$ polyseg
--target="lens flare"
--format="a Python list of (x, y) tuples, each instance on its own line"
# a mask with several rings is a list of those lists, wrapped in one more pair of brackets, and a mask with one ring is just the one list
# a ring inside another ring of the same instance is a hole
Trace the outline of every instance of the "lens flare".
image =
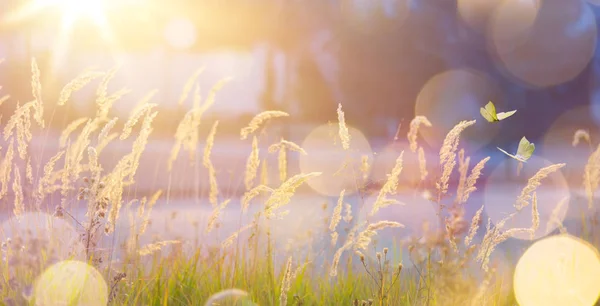
[(168, 44), (172, 47), (176, 49), (188, 49), (196, 42), (197, 36), (196, 32), (196, 28), (192, 21), (188, 19), (184, 18), (178, 18), (170, 21), (166, 26), (164, 32), (164, 36)]
[(415, 115), (422, 115), (427, 117), (434, 126), (429, 128), (420, 129), (420, 133), (425, 139), (428, 144), (435, 148), (440, 147), (446, 135), (459, 121), (477, 119), (476, 125), (466, 130), (461, 136), (461, 146), (465, 147), (465, 151), (475, 151), (490, 142), (499, 131), (499, 124), (489, 124), (481, 117), (479, 109), (491, 100), (500, 103), (500, 93), (495, 83), (483, 73), (473, 70), (449, 70), (436, 75), (429, 80), (422, 88), (417, 97), (415, 109)]
[(546, 238), (535, 243), (524, 253), (517, 264), (514, 275), (514, 292), (519, 305), (525, 306), (544, 305), (550, 306), (571, 305), (591, 306), (595, 304), (600, 294), (600, 260), (598, 252), (595, 248), (583, 240), (567, 235), (560, 235)]
[(108, 301), (108, 287), (101, 274), (93, 267), (81, 261), (64, 261), (56, 264), (47, 269), (44, 273), (37, 278), (34, 287), (34, 293), (35, 305), (87, 305), (91, 306), (95, 305), (102, 306), (106, 305)]
[(349, 132), (351, 138), (349, 150), (344, 150), (338, 135), (338, 128), (337, 124), (323, 125), (316, 128), (306, 137), (301, 145), (308, 154), (306, 155), (300, 155), (299, 164), (301, 173), (322, 172), (320, 176), (313, 178), (306, 183), (321, 195), (338, 196), (342, 190), (346, 189), (346, 195), (349, 195), (357, 191), (357, 187), (363, 184), (357, 184), (357, 179), (361, 178), (360, 168), (361, 164), (361, 159), (363, 155), (369, 156), (369, 160), (373, 160), (373, 155), (370, 144), (362, 132), (355, 128), (348, 126)]
[(459, 17), (463, 20), (472, 28), (480, 32), (484, 32), (487, 26), (488, 20), (494, 11), (503, 0), (457, 0), (457, 8)]
[(580, 1), (548, 0), (543, 1), (533, 0), (520, 1), (506, 0), (498, 9), (490, 25), (491, 35), (490, 53), (496, 57), (496, 64), (505, 74), (533, 87), (545, 87), (557, 85), (571, 80), (580, 74), (587, 66), (594, 54), (596, 46), (597, 26), (594, 14), (587, 3)]

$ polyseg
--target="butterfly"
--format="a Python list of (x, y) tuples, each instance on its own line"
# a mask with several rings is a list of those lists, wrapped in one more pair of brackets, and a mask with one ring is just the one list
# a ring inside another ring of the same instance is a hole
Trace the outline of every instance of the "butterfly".
[(514, 155), (510, 154), (504, 150), (499, 148), (497, 149), (499, 150), (505, 154), (521, 162), (525, 162), (532, 156), (535, 149), (535, 145), (527, 140), (526, 137), (523, 137), (520, 142), (517, 151), (518, 152)]
[(484, 107), (480, 108), (480, 112), (483, 117), (489, 122), (497, 122), (501, 120), (503, 120), (511, 116), (516, 113), (516, 110), (511, 111), (507, 112), (496, 113), (496, 110), (494, 105), (491, 101)]

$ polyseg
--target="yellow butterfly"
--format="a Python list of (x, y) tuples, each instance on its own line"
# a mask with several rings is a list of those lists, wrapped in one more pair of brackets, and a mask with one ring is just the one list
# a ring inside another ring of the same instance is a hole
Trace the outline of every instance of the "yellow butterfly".
[(483, 117), (489, 122), (497, 122), (501, 120), (505, 119), (511, 116), (516, 113), (516, 110), (511, 111), (507, 112), (496, 113), (496, 110), (494, 105), (491, 101), (484, 107), (480, 108), (480, 112)]
[(535, 149), (535, 145), (527, 140), (526, 137), (523, 137), (520, 142), (518, 148), (517, 153), (514, 155), (510, 154), (504, 150), (499, 148), (497, 149), (499, 150), (505, 154), (521, 162), (525, 162), (532, 156)]

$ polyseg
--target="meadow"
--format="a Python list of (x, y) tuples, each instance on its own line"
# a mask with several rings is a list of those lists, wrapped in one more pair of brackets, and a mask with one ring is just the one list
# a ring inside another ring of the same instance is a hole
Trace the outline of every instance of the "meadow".
[[(199, 73), (183, 84), (180, 105), (192, 105), (174, 129), (174, 144), (166, 155), (151, 162), (162, 166), (152, 176), (167, 183), (151, 192), (143, 192), (136, 182), (153, 172), (141, 166), (154, 130), (155, 119), (161, 115), (150, 95), (140, 101), (127, 101), (126, 90), (111, 92), (107, 88), (118, 68), (105, 71), (86, 71), (66, 85), (51, 104), (44, 100), (39, 68), (32, 60), (32, 100), (22, 104), (5, 95), (0, 101), (14, 104), (13, 114), (2, 114), (2, 139), (0, 174), (2, 210), (11, 215), (0, 227), (1, 254), (0, 273), (0, 302), (4, 305), (459, 305), (564, 305), (594, 305), (598, 299), (600, 274), (594, 209), (595, 193), (600, 183), (600, 146), (595, 148), (588, 132), (580, 129), (573, 136), (573, 147), (589, 144), (590, 154), (580, 175), (587, 212), (583, 212), (573, 234), (563, 223), (568, 198), (558, 198), (548, 214), (540, 214), (544, 184), (565, 167), (565, 163), (545, 164), (527, 160), (534, 152), (523, 151), (508, 161), (524, 182), (507, 215), (497, 221), (486, 215), (483, 203), (473, 203), (473, 213), (466, 212), (491, 156), (472, 163), (459, 138), (478, 121), (495, 121), (486, 117), (458, 122), (446, 135), (440, 148), (435, 148), (434, 161), (422, 144), (419, 131), (436, 125), (423, 115), (413, 118), (405, 138), (408, 146), (394, 156), (382, 179), (369, 179), (374, 157), (361, 151), (364, 142), (345, 119), (343, 105), (337, 107), (337, 120), (319, 128), (324, 136), (305, 146), (283, 138), (272, 126), (273, 121), (285, 125), (291, 114), (274, 108), (255, 115), (239, 132), (239, 139), (250, 147), (245, 164), (238, 173), (222, 173), (214, 162), (227, 152), (213, 150), (219, 143), (220, 122), (203, 116), (218, 99), (218, 91), (228, 84), (226, 79), (216, 84), (203, 99), (196, 83)], [(173, 189), (178, 178), (172, 170), (178, 166), (193, 174), (188, 193), (193, 205), (202, 205), (210, 214), (206, 220), (189, 220), (186, 228), (197, 236), (191, 240), (165, 239), (166, 229), (148, 233), (157, 221), (150, 216), (160, 210), (165, 223), (158, 228), (185, 226), (174, 214), (189, 214), (175, 207), (171, 216), (160, 208), (176, 201)], [(70, 102), (73, 94), (96, 81), (95, 112), (66, 124), (61, 134), (51, 138), (46, 131), (53, 114)], [(291, 210), (294, 200), (310, 193), (324, 194), (336, 200), (320, 209), (322, 214), (294, 229), (298, 236), (285, 244), (275, 238), (300, 216)], [(390, 211), (410, 216), (414, 199), (418, 205), (430, 205), (434, 218), (406, 239), (393, 239), (408, 226), (390, 217)], [(502, 244), (512, 240), (521, 242), (526, 254), (513, 259), (518, 265), (507, 264), (493, 255)], [(309, 147), (324, 147), (341, 153), (337, 171)], [(115, 103), (136, 103), (128, 118), (115, 117), (110, 110)], [(119, 143), (129, 146), (121, 156), (104, 157), (106, 149)], [(223, 218), (237, 220), (236, 226), (223, 227)], [(239, 178), (239, 194), (232, 188), (232, 176)], [(576, 256), (578, 265), (567, 259)], [(40, 148), (32, 153), (33, 142)]]

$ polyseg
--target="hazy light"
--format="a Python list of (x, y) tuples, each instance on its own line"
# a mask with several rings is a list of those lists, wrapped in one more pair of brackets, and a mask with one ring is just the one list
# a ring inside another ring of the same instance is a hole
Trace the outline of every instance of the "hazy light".
[(227, 289), (219, 292), (210, 296), (208, 300), (205, 305), (207, 306), (214, 305), (251, 306), (257, 305), (248, 297), (248, 293), (242, 290), (233, 288), (231, 289)]
[[(64, 58), (67, 54), (68, 48), (71, 42), (71, 35), (78, 21), (90, 23), (97, 29), (98, 33), (90, 33), (90, 35), (97, 36), (99, 35), (102, 40), (108, 42), (112, 48), (114, 44), (114, 40), (107, 21), (106, 15), (108, 10), (109, 4), (120, 3), (115, 0), (35, 0), (22, 7), (13, 13), (9, 14), (5, 20), (9, 23), (35, 19), (46, 20), (45, 14), (49, 12), (58, 11), (60, 20), (57, 23), (60, 27), (52, 45), (53, 66), (57, 67), (61, 65)], [(53, 29), (53, 25), (46, 26)]]
[(439, 148), (446, 135), (459, 121), (477, 119), (477, 123), (472, 127), (464, 131), (461, 135), (461, 144), (467, 151), (479, 149), (490, 141), (498, 133), (500, 124), (489, 124), (481, 117), (479, 109), (491, 100), (496, 102), (496, 107), (500, 109), (509, 108), (498, 98), (500, 94), (494, 82), (483, 73), (472, 70), (449, 70), (436, 75), (429, 80), (422, 88), (417, 97), (415, 108), (415, 115), (422, 115), (427, 117), (434, 126), (421, 128), (419, 132), (428, 144), (435, 148)]
[(108, 288), (101, 274), (93, 267), (81, 261), (69, 261), (71, 260), (57, 263), (46, 270), (43, 274), (39, 276), (35, 283), (34, 292), (35, 305), (76, 305), (103, 306), (107, 304), (108, 298)]
[(540, 87), (554, 86), (568, 81), (579, 75), (587, 66), (595, 52), (597, 28), (595, 17), (588, 4), (581, 1), (547, 0), (543, 1), (529, 0), (524, 1), (506, 0), (498, 9), (490, 25), (491, 35), (490, 53), (496, 57), (496, 64), (506, 75), (511, 76), (529, 85)]
[(346, 195), (356, 192), (357, 181), (362, 182), (362, 174), (359, 169), (361, 164), (361, 155), (367, 155), (371, 161), (373, 156), (370, 144), (362, 132), (349, 126), (348, 128), (351, 136), (350, 149), (347, 151), (342, 148), (338, 133), (338, 128), (336, 123), (331, 125), (323, 125), (316, 128), (306, 137), (301, 145), (306, 151), (308, 155), (300, 155), (300, 160), (299, 164), (301, 173), (322, 172), (322, 175), (308, 180), (307, 184), (316, 191), (323, 195), (338, 196), (344, 188), (346, 191)]
[(178, 49), (187, 49), (194, 45), (196, 41), (197, 37), (196, 29), (194, 23), (188, 19), (184, 18), (178, 18), (170, 21), (166, 26), (164, 31), (164, 35), (167, 42), (171, 47)]
[(503, 0), (458, 0), (457, 3), (458, 14), (460, 18), (466, 22), (470, 27), (478, 31), (482, 32), (486, 29), (488, 20), (489, 18), (502, 1)]
[(535, 306), (539, 305), (554, 306), (570, 305), (591, 306), (595, 304), (600, 294), (600, 262), (598, 252), (595, 248), (583, 240), (567, 235), (562, 235), (546, 238), (535, 243), (524, 253), (517, 264), (514, 275), (514, 291), (518, 304), (524, 306)]

